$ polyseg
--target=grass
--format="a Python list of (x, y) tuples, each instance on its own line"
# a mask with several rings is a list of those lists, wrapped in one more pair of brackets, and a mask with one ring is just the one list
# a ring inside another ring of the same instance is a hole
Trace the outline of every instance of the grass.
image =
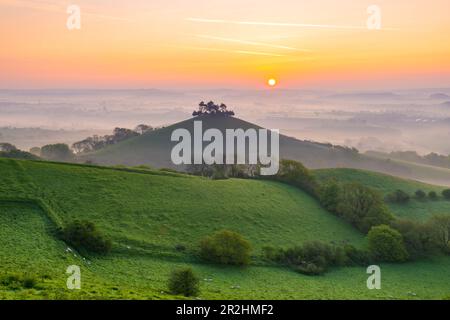
[[(364, 268), (340, 268), (318, 277), (308, 277), (283, 268), (272, 266), (259, 259), (262, 247), (269, 245), (290, 246), (309, 240), (340, 241), (346, 240), (358, 246), (365, 246), (363, 235), (345, 223), (322, 209), (316, 201), (296, 188), (274, 182), (236, 179), (214, 181), (198, 177), (147, 170), (134, 170), (100, 168), (92, 166), (0, 159), (0, 278), (20, 273), (36, 279), (36, 285), (31, 288), (11, 288), (0, 283), (0, 299), (171, 299), (178, 298), (167, 293), (167, 278), (174, 268), (190, 265), (202, 279), (200, 298), (207, 299), (389, 299), (442, 298), (450, 295), (450, 257), (440, 257), (430, 260), (399, 265), (382, 265), (382, 291), (371, 291), (366, 288), (367, 275)], [(239, 232), (253, 244), (253, 264), (250, 268), (224, 267), (201, 263), (196, 256), (198, 241), (204, 236), (225, 228)], [(100, 230), (113, 240), (113, 252), (105, 257), (91, 256), (81, 257), (78, 253), (67, 251), (67, 246), (52, 234), (56, 226), (65, 224), (74, 219), (87, 219), (94, 222)], [(80, 265), (82, 273), (82, 289), (78, 291), (66, 290), (66, 268), (71, 264)], [(176, 250), (179, 245), (186, 247), (185, 251)]]

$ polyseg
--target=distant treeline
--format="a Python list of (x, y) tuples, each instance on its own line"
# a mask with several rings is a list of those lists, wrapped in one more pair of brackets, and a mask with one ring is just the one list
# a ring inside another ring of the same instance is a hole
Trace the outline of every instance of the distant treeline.
[(418, 152), (412, 151), (396, 151), (388, 153), (381, 152), (375, 151), (367, 151), (365, 154), (373, 156), (393, 159), (400, 160), (422, 164), (429, 165), (446, 168), (450, 168), (450, 155), (442, 155), (435, 153), (430, 153), (426, 155), (422, 156), (417, 153)]

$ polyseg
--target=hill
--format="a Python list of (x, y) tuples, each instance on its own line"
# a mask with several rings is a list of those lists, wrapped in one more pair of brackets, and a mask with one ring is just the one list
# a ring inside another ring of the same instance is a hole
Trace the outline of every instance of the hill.
[[(340, 268), (320, 277), (308, 277), (283, 268), (269, 265), (258, 259), (262, 246), (291, 246), (307, 240), (341, 241), (346, 240), (358, 246), (365, 246), (363, 235), (339, 219), (323, 210), (316, 201), (296, 188), (274, 182), (236, 179), (224, 180), (212, 180), (180, 174), (129, 168), (116, 168), (5, 159), (0, 159), (0, 260), (0, 277), (19, 271), (36, 276), (38, 284), (33, 288), (12, 289), (0, 281), (0, 298), (111, 298), (172, 299), (166, 288), (166, 281), (170, 271), (179, 266), (191, 265), (201, 278), (201, 298), (247, 299), (366, 298), (420, 298), (424, 299), (441, 298), (450, 294), (446, 279), (450, 279), (450, 258), (444, 257), (428, 261), (397, 265), (383, 264), (383, 277), (390, 279), (383, 284), (383, 291), (369, 291), (366, 287), (367, 274), (364, 267)], [(202, 264), (195, 256), (196, 245), (202, 237), (224, 228), (235, 230), (251, 241), (254, 248), (255, 264), (247, 269)], [(66, 245), (53, 236), (55, 226), (62, 225), (74, 219), (87, 219), (94, 222), (113, 242), (113, 252), (106, 257), (82, 256), (68, 250)], [(75, 292), (65, 289), (66, 267), (73, 264), (80, 265), (82, 270), (82, 290)], [(186, 250), (176, 250), (181, 244)]]
[[(412, 166), (408, 163), (364, 155), (347, 148), (295, 139), (284, 135), (280, 135), (280, 158), (289, 159), (300, 161), (308, 167), (313, 169), (324, 168), (354, 168), (375, 171), (406, 178), (443, 185), (450, 185), (450, 170), (441, 170), (435, 167), (416, 165)], [(135, 137), (92, 153), (80, 156), (80, 161), (86, 161), (106, 165), (125, 165), (129, 166), (148, 165), (158, 168), (166, 167), (184, 170), (183, 166), (177, 166), (172, 163), (170, 156), (172, 148), (176, 143), (171, 141), (171, 133), (178, 128), (185, 128), (192, 133), (194, 120), (202, 120), (204, 129), (217, 128), (223, 133), (228, 129), (234, 129), (241, 128), (245, 130), (252, 128), (257, 129), (262, 128), (256, 125), (234, 117), (212, 116), (201, 116), (186, 120), (182, 122)]]

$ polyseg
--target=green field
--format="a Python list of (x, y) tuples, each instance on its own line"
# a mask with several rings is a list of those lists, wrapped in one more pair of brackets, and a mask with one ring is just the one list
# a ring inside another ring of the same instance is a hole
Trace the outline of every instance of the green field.
[[(202, 279), (200, 298), (207, 299), (376, 299), (439, 299), (450, 295), (450, 257), (439, 257), (429, 260), (397, 265), (382, 265), (382, 290), (372, 291), (366, 288), (367, 275), (363, 267), (333, 269), (325, 275), (316, 277), (301, 275), (288, 269), (266, 264), (260, 257), (262, 246), (291, 246), (309, 240), (338, 241), (346, 240), (360, 247), (365, 246), (364, 236), (346, 223), (322, 209), (315, 200), (296, 188), (274, 182), (236, 179), (216, 180), (150, 170), (121, 169), (30, 161), (0, 159), (0, 276), (17, 272), (34, 275), (40, 280), (34, 289), (12, 289), (0, 283), (0, 298), (13, 299), (81, 298), (106, 299), (170, 299), (177, 298), (167, 293), (166, 283), (170, 271), (179, 266), (190, 265)], [(230, 229), (238, 232), (251, 241), (253, 248), (253, 265), (247, 268), (229, 267), (203, 264), (195, 255), (200, 238), (221, 229)], [(87, 219), (94, 222), (113, 242), (113, 251), (105, 257), (84, 257), (66, 250), (67, 246), (53, 235), (54, 226), (66, 224), (74, 219)], [(82, 268), (82, 288), (79, 292), (66, 289), (66, 268), (74, 263)], [(331, 174), (342, 174), (353, 180), (352, 175), (339, 171), (316, 173), (322, 178)], [(443, 210), (450, 211), (448, 203), (439, 201)], [(393, 182), (407, 185), (411, 182), (390, 178)], [(176, 251), (176, 245), (184, 245), (187, 251)], [(386, 177), (374, 175), (373, 181)]]

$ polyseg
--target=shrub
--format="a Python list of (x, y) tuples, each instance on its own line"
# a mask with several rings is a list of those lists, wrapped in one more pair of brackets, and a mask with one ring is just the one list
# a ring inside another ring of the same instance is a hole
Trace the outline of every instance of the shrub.
[(450, 189), (446, 189), (442, 191), (442, 194), (445, 199), (450, 200)]
[(377, 192), (358, 183), (351, 183), (343, 186), (339, 194), (338, 203), (336, 210), (337, 215), (342, 217), (347, 221), (353, 225), (359, 230), (365, 233), (369, 231), (371, 227), (383, 224), (387, 224), (394, 219), (383, 202), (381, 197)]
[(421, 191), (420, 189), (415, 192), (415, 197), (420, 200), (422, 200), (426, 198), (426, 194), (422, 189)]
[(402, 235), (396, 230), (386, 225), (381, 225), (379, 226), (372, 227), (368, 234), (368, 241), (369, 251), (371, 255), (375, 261), (384, 262), (401, 262), (407, 260), (408, 256), (404, 243)]
[(108, 253), (111, 249), (112, 245), (111, 241), (98, 231), (96, 227), (92, 222), (86, 221), (80, 221), (76, 220), (65, 227), (62, 231), (62, 236), (63, 240), (79, 250), (86, 250), (93, 253), (103, 254)]
[(9, 274), (5, 275), (0, 278), (0, 285), (4, 286), (11, 290), (17, 290), (23, 288), (28, 289), (35, 288), (37, 285), (37, 280), (35, 276), (27, 274), (19, 274), (15, 273), (13, 274)]
[(399, 203), (403, 204), (408, 202), (410, 200), (410, 196), (405, 192), (402, 190), (399, 189), (394, 192), (389, 194), (386, 196), (386, 200), (389, 202), (395, 203)]
[(279, 262), (290, 266), (295, 270), (301, 273), (311, 275), (317, 275), (325, 273), (330, 267), (344, 265), (347, 263), (347, 258), (343, 249), (336, 246), (318, 241), (310, 241), (312, 242), (307, 242), (302, 245), (285, 250), (279, 254), (274, 255)]
[(277, 175), (273, 176), (273, 179), (295, 186), (310, 194), (315, 196), (317, 191), (318, 186), (314, 176), (302, 163), (296, 161), (290, 160), (280, 160), (280, 167)]
[(322, 206), (327, 210), (331, 212), (336, 212), (338, 207), (339, 201), (340, 187), (336, 181), (332, 180), (331, 180), (322, 185), (319, 189), (319, 200)]
[(429, 220), (428, 224), (432, 231), (434, 241), (439, 248), (445, 253), (450, 254), (450, 215), (440, 214), (442, 215), (435, 215)]
[(239, 234), (228, 230), (223, 230), (203, 239), (200, 244), (200, 255), (204, 260), (216, 263), (234, 265), (248, 265), (250, 262), (251, 244)]
[(181, 269), (175, 270), (171, 273), (168, 283), (169, 290), (172, 294), (181, 295), (188, 297), (197, 295), (199, 291), (199, 279), (194, 273), (191, 268), (185, 268)]
[(411, 259), (417, 259), (431, 254), (436, 251), (437, 247), (433, 234), (433, 230), (429, 224), (424, 224), (419, 222), (403, 219), (398, 219), (400, 220), (395, 220), (391, 223), (391, 227), (398, 231), (403, 237), (404, 244), (407, 251)]
[(438, 197), (437, 193), (435, 191), (431, 191), (428, 193), (428, 197), (433, 200), (436, 200)]
[(369, 252), (368, 252), (364, 250), (358, 249), (352, 245), (345, 245), (344, 248), (345, 256), (346, 254), (347, 264), (350, 266), (365, 266), (371, 263), (370, 255)]

